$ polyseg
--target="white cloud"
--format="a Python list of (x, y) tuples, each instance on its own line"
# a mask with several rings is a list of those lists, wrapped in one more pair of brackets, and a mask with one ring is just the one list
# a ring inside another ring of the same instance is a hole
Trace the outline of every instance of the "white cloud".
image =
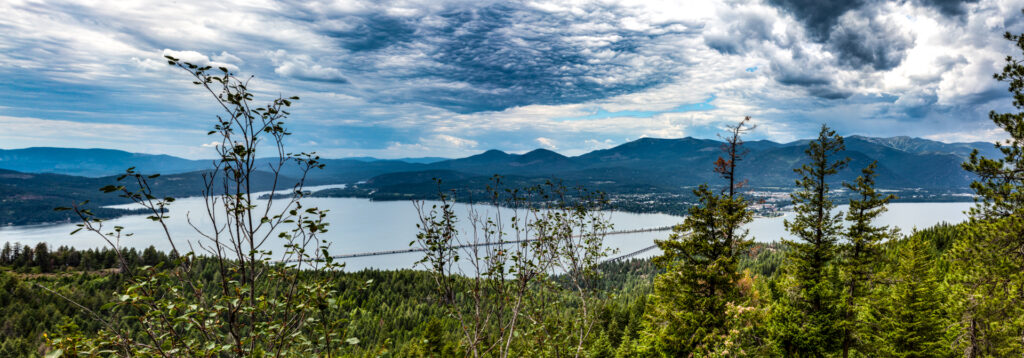
[(417, 157), (430, 156), (459, 157), (474, 154), (480, 143), (474, 140), (441, 134), (419, 138), (417, 143), (390, 142), (387, 147), (381, 150), (359, 150), (351, 151), (349, 155), (365, 155), (383, 158)]
[(434, 136), (420, 139), (421, 143), (432, 146), (455, 148), (474, 148), (478, 146), (478, 142), (474, 140), (457, 137), (443, 134), (439, 134)]
[(953, 142), (993, 142), (1009, 139), (1008, 133), (999, 128), (987, 128), (989, 129), (967, 130), (939, 133), (925, 136), (923, 138), (950, 143)]
[(268, 55), (276, 66), (274, 72), (282, 76), (308, 81), (314, 81), (338, 83), (347, 83), (348, 81), (338, 69), (324, 66), (318, 63), (315, 63), (311, 56), (303, 54), (297, 55), (292, 55), (283, 49), (268, 53)]
[(242, 59), (226, 51), (223, 51), (218, 55), (211, 56), (214, 61), (236, 64), (241, 64), (245, 62)]
[(584, 141), (586, 151), (591, 151), (595, 150), (606, 149), (614, 147), (616, 143), (616, 141), (609, 139), (600, 140), (594, 139), (588, 139)]
[(198, 52), (189, 50), (183, 51), (164, 49), (160, 57), (167, 56), (179, 59), (184, 62), (199, 66), (210, 66), (216, 69), (217, 68), (223, 67), (232, 72), (238, 72), (239, 68), (235, 65), (230, 63), (211, 60), (209, 57)]
[(536, 137), (536, 142), (541, 146), (548, 149), (555, 150), (559, 148), (555, 145), (555, 144), (554, 140), (544, 137), (538, 137), (537, 139)]

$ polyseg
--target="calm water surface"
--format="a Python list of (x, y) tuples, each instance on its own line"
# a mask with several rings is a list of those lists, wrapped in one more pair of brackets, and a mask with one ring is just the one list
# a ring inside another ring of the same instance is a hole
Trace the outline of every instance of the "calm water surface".
[[(328, 209), (329, 232), (322, 237), (332, 243), (331, 253), (338, 254), (403, 249), (409, 248), (409, 242), (416, 239), (418, 216), (412, 202), (404, 201), (374, 202), (365, 199), (349, 198), (309, 198), (304, 200), (304, 206)], [(879, 224), (898, 226), (906, 234), (916, 228), (925, 228), (940, 222), (958, 223), (966, 218), (965, 212), (973, 203), (897, 203), (889, 205), (889, 211), (879, 219)], [(102, 247), (107, 244), (95, 234), (82, 232), (72, 236), (68, 233), (75, 229), (74, 223), (45, 225), (0, 227), (0, 242), (18, 242), (28, 245), (45, 242), (52, 247), (66, 245), (81, 249)], [(168, 224), (179, 248), (186, 239), (195, 241), (199, 237), (186, 218), (186, 212), (196, 226), (204, 228), (209, 226), (208, 220), (203, 220), (204, 207), (201, 198), (183, 198), (172, 204)], [(122, 240), (122, 246), (142, 248), (152, 245), (165, 252), (170, 247), (159, 225), (146, 219), (144, 214), (115, 219), (106, 223), (110, 229), (115, 225), (124, 226), (133, 236)], [(672, 225), (681, 222), (681, 217), (663, 214), (639, 214), (620, 212), (608, 212), (616, 231)], [(370, 267), (386, 269), (411, 268), (423, 253), (407, 253), (403, 254), (345, 259), (349, 271)], [(669, 231), (608, 236), (605, 241), (607, 246), (618, 249), (618, 255), (638, 250), (651, 245), (655, 239), (665, 239)], [(783, 217), (759, 218), (746, 227), (757, 241), (767, 242), (790, 236), (784, 230), (783, 219), (792, 218), (793, 213), (786, 213)], [(464, 218), (468, 210), (466, 205), (457, 205), (457, 214)], [(280, 242), (270, 242), (267, 247), (280, 254)], [(658, 253), (654, 249), (646, 254), (653, 255)]]

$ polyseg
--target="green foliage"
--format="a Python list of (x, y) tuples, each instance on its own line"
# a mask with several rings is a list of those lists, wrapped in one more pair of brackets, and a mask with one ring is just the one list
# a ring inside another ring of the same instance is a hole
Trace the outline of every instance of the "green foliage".
[(949, 323), (944, 309), (946, 297), (941, 286), (940, 277), (937, 271), (927, 243), (923, 237), (915, 235), (908, 238), (899, 250), (897, 265), (892, 276), (894, 282), (888, 296), (879, 299), (881, 310), (876, 308), (879, 325), (872, 330), (863, 333), (873, 332), (880, 336), (875, 354), (888, 357), (933, 357), (950, 356), (945, 336), (945, 329)]
[[(978, 206), (972, 213), (978, 218), (993, 219), (1015, 216), (1024, 216), (1024, 112), (997, 113), (993, 111), (988, 115), (994, 123), (1011, 137), (1003, 143), (997, 142), (996, 146), (1002, 154), (1003, 158), (992, 158), (981, 156), (976, 149), (971, 155), (969, 161), (963, 164), (964, 169), (977, 175), (978, 179), (970, 185), (978, 195)], [(1002, 72), (994, 75), (995, 79), (1008, 83), (1008, 89), (1012, 96), (1012, 105), (1018, 110), (1024, 110), (1024, 64), (1012, 56), (1007, 56), (1005, 65)], [(1003, 36), (1015, 44), (1018, 50), (1024, 51), (1024, 36), (1007, 33)]]
[(787, 355), (820, 356), (833, 352), (839, 347), (841, 334), (841, 292), (837, 267), (833, 265), (837, 252), (837, 242), (842, 232), (841, 214), (832, 214), (835, 205), (829, 196), (829, 185), (826, 179), (845, 166), (849, 159), (835, 160), (835, 156), (844, 149), (843, 139), (832, 130), (823, 125), (817, 140), (810, 142), (806, 153), (810, 162), (795, 171), (803, 177), (796, 182), (799, 190), (793, 194), (796, 216), (793, 221), (787, 220), (783, 223), (789, 231), (799, 238), (800, 242), (784, 241), (790, 248), (787, 264), (784, 268), (786, 274), (775, 287), (774, 295), (777, 299), (772, 309), (773, 335)]
[[(962, 238), (953, 244), (950, 275), (957, 319), (956, 346), (967, 356), (995, 356), (1018, 355), (1024, 350), (1024, 255), (1024, 162), (1024, 98), (1024, 66), (1017, 57), (1007, 56), (1004, 70), (994, 76), (997, 80), (1007, 82), (1013, 105), (1019, 112), (1001, 113), (991, 112), (989, 118), (1010, 137), (1007, 141), (995, 144), (1003, 158), (991, 158), (980, 156), (976, 150), (964, 165), (964, 169), (978, 176), (972, 187), (976, 193), (976, 207), (971, 210), (972, 223), (961, 232)], [(1015, 44), (1017, 49), (1024, 52), (1024, 36), (1006, 33), (1004, 37)]]
[(655, 279), (641, 345), (644, 354), (671, 356), (707, 355), (730, 330), (727, 310), (737, 304), (742, 297), (738, 284), (741, 276), (737, 268), (740, 259), (752, 244), (741, 226), (752, 221), (754, 214), (747, 209), (747, 201), (736, 193), (742, 185), (737, 178), (736, 165), (742, 158), (740, 135), (749, 129), (746, 125), (748, 117), (734, 127), (730, 127), (731, 135), (724, 149), (726, 158), (719, 157), (714, 168), (728, 184), (720, 194), (713, 193), (706, 184), (693, 191), (699, 204), (690, 208), (689, 214), (681, 225), (676, 226), (668, 240), (655, 241), (664, 254), (654, 260), (666, 271)]
[(1024, 298), (1024, 261), (1007, 243), (1019, 239), (1018, 233), (1024, 232), (1024, 221), (1020, 218), (1013, 217), (995, 221), (977, 220), (962, 226), (958, 233), (958, 239), (947, 254), (950, 267), (947, 276), (951, 292), (952, 313), (955, 320), (954, 344), (965, 356), (999, 356), (1014, 355), (1024, 351), (1021, 338), (1024, 331), (1024, 310), (1020, 303)]
[[(283, 141), (288, 134), (283, 122), (295, 97), (275, 99), (262, 108), (255, 105), (245, 82), (221, 67), (220, 72), (167, 57), (168, 63), (189, 73), (200, 87), (211, 94), (225, 111), (209, 134), (218, 136), (221, 144), (216, 148), (220, 156), (211, 175), (203, 175), (205, 200), (211, 228), (195, 227), (202, 241), (174, 239), (165, 222), (175, 198), (158, 195), (153, 184), (159, 175), (144, 175), (130, 168), (116, 179), (117, 183), (99, 188), (143, 207), (150, 221), (162, 228), (174, 257), (166, 267), (133, 265), (118, 245), (132, 234), (119, 225), (109, 229), (92, 211), (78, 204), (68, 208), (82, 220), (75, 233), (98, 235), (112, 247), (126, 282), (112, 301), (98, 309), (108, 311), (105, 318), (83, 305), (103, 326), (100, 330), (81, 335), (74, 329), (66, 330), (51, 342), (63, 355), (180, 356), (204, 357), (266, 355), (334, 355), (359, 342), (344, 329), (350, 316), (328, 314), (332, 311), (343, 311), (348, 302), (338, 299), (338, 293), (326, 276), (310, 276), (309, 272), (329, 272), (342, 268), (330, 258), (328, 243), (317, 236), (326, 231), (325, 211), (301, 205), (303, 175), (295, 185), (291, 196), (275, 204), (274, 191), (267, 203), (259, 204), (252, 189), (257, 183), (257, 149), (265, 141), (277, 150), (277, 159), (266, 167), (276, 176), (286, 164), (299, 166), (303, 173), (323, 167), (314, 154), (284, 152)], [(277, 261), (270, 259), (271, 252), (262, 248), (272, 238), (280, 241), (286, 251)], [(194, 247), (202, 249), (209, 257), (198, 261)], [(215, 270), (203, 272), (207, 263)], [(160, 255), (149, 254), (150, 261)]]
[[(611, 228), (606, 214), (600, 211), (607, 202), (602, 194), (579, 188), (573, 191), (554, 181), (523, 189), (503, 189), (501, 177), (495, 176), (487, 191), (490, 203), (483, 208), (469, 206), (468, 222), (471, 232), (461, 234), (456, 225), (459, 219), (453, 209), (454, 198), (437, 183), (439, 203), (428, 208), (421, 202), (417, 204), (420, 220), (417, 240), (412, 243), (424, 249), (425, 255), (421, 262), (432, 274), (440, 301), (458, 322), (461, 342), (471, 356), (560, 355), (584, 355), (591, 339), (597, 297), (594, 290), (599, 274), (595, 267), (609, 252), (603, 245), (604, 234)], [(577, 306), (576, 314), (568, 315), (557, 307)], [(502, 215), (503, 206), (509, 212)]]
[[(21, 277), (33, 277), (10, 273), (0, 267), (0, 356), (9, 357), (21, 357), (45, 354), (47, 350), (46, 335), (56, 333), (60, 325), (73, 323), (85, 330), (94, 332), (100, 329), (100, 323), (66, 299), (71, 299), (80, 304), (91, 307), (98, 307), (104, 304), (112, 291), (123, 283), (117, 276), (96, 275), (38, 276), (29, 281)], [(50, 288), (44, 291), (40, 286)]]
[(899, 233), (884, 226), (874, 226), (873, 221), (886, 210), (885, 205), (896, 196), (884, 195), (875, 190), (875, 162), (862, 170), (862, 175), (853, 183), (844, 183), (844, 186), (857, 196), (849, 201), (849, 210), (845, 219), (850, 223), (845, 235), (847, 242), (842, 246), (841, 275), (845, 301), (842, 322), (842, 341), (843, 357), (848, 356), (851, 350), (862, 350), (866, 336), (874, 330), (859, 317), (872, 306), (873, 298), (870, 294), (875, 282), (875, 274), (882, 254), (880, 245), (884, 240), (897, 238)]
[(668, 240), (657, 242), (664, 254), (655, 260), (667, 271), (655, 279), (648, 320), (645, 324), (644, 335), (646, 344), (661, 355), (676, 356), (685, 356), (698, 351), (706, 351), (715, 339), (727, 332), (726, 311), (730, 303), (734, 303), (741, 297), (737, 284), (740, 277), (737, 267), (739, 258), (747, 249), (750, 243), (740, 229), (741, 225), (752, 221), (752, 213), (745, 210), (746, 204), (742, 197), (732, 198), (725, 194), (714, 194), (704, 185), (694, 192), (700, 199), (700, 205), (693, 207), (683, 223), (676, 227)]

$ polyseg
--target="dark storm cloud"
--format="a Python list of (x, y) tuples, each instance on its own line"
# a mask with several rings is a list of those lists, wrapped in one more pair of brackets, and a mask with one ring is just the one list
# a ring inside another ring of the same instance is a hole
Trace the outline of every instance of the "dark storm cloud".
[(816, 42), (825, 44), (830, 50), (837, 54), (839, 64), (854, 68), (869, 68), (877, 70), (887, 70), (898, 66), (905, 57), (906, 51), (913, 44), (910, 36), (902, 32), (898, 25), (884, 20), (877, 8), (880, 3), (862, 0), (848, 1), (782, 0), (770, 0), (771, 4), (791, 14), (803, 24), (810, 39)]
[(812, 38), (817, 41), (823, 41), (828, 39), (833, 26), (838, 22), (839, 17), (851, 10), (857, 9), (868, 2), (864, 0), (769, 0), (769, 3), (794, 15), (794, 17), (804, 24)]
[(840, 18), (830, 34), (828, 46), (841, 56), (837, 57), (841, 64), (856, 68), (863, 68), (867, 67), (877, 70), (887, 70), (897, 67), (905, 57), (907, 49), (913, 46), (913, 39), (896, 24), (885, 20), (866, 11), (854, 11)]
[(950, 17), (961, 16), (965, 15), (966, 11), (965, 5), (968, 4), (977, 3), (979, 0), (919, 0), (923, 5), (931, 7), (943, 14)]
[(801, 64), (793, 63), (789, 64), (777, 63), (771, 63), (770, 69), (774, 75), (774, 80), (781, 84), (787, 85), (804, 87), (809, 95), (820, 98), (827, 99), (843, 99), (849, 97), (851, 93), (837, 88), (834, 84), (832, 79), (826, 74), (819, 71), (809, 71), (806, 63)]

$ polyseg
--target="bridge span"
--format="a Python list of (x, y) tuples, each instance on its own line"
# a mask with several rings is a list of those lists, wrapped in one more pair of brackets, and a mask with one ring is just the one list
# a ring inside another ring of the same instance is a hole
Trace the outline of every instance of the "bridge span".
[[(338, 259), (355, 258), (364, 257), (410, 253), (427, 251), (423, 248), (409, 248), (403, 249), (356, 253), (335, 255), (331, 258)], [(527, 242), (535, 241), (538, 239), (530, 239), (526, 240), (514, 240), (499, 242), (490, 242), (471, 244), (458, 245), (453, 247), (455, 249), (463, 249), (467, 248), (517, 244)], [(659, 227), (645, 228), (626, 230), (613, 231), (605, 233), (605, 235), (617, 235), (650, 232), (668, 231), (672, 230), (673, 226), (661, 226)], [(614, 261), (627, 259), (656, 248), (656, 245), (637, 251), (606, 260), (607, 261)]]

